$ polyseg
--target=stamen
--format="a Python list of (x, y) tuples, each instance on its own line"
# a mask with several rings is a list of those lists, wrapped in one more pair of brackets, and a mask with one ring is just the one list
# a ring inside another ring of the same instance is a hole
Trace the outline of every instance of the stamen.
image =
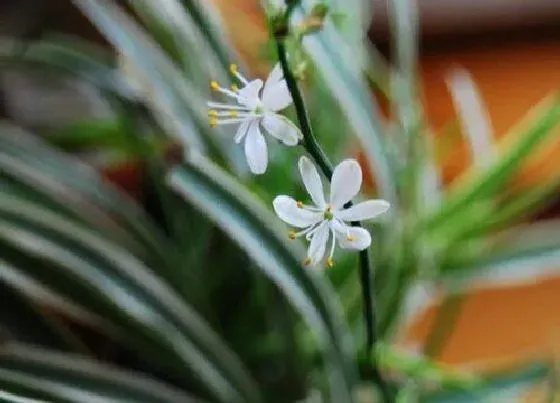
[(210, 83), (210, 88), (215, 91), (218, 91), (220, 88), (220, 86), (218, 82), (214, 80), (213, 79)]
[(211, 127), (213, 128), (217, 126), (219, 122), (215, 117), (210, 117), (208, 121), (210, 126)]
[(293, 231), (289, 231), (288, 235), (289, 239), (293, 240), (295, 239), (297, 234)]
[(236, 64), (231, 64), (230, 67), (230, 72), (240, 81), (244, 84), (247, 85), (249, 81), (238, 72), (238, 68)]
[[(301, 236), (306, 235), (306, 237), (312, 234), (317, 229), (320, 224), (320, 221), (319, 223), (313, 224), (299, 232), (295, 232), (291, 231), (290, 233), (292, 233), (294, 238), (300, 237)], [(291, 237), (289, 233), (290, 239)]]
[(305, 206), (303, 204), (301, 201), (297, 201), (297, 207), (301, 209)]
[(346, 240), (351, 242), (355, 240), (355, 237), (350, 235), (347, 235), (346, 238)]
[(306, 257), (303, 262), (303, 265), (307, 266), (308, 265), (311, 263), (311, 259), (310, 257)]
[(231, 86), (231, 90), (235, 92), (238, 92), (239, 91), (239, 87), (235, 84), (232, 84)]
[(250, 112), (250, 110), (246, 107), (238, 105), (234, 105), (230, 104), (208, 101), (206, 105), (210, 108), (214, 108), (220, 110), (236, 110)]
[(217, 125), (224, 125), (241, 123), (247, 120), (249, 118), (244, 116), (244, 117), (233, 118), (229, 119), (222, 119), (220, 120), (213, 118), (214, 119)]
[(240, 117), (247, 118), (258, 117), (258, 115), (254, 114), (254, 113), (232, 109), (233, 110), (223, 110), (219, 111), (215, 110), (209, 110), (208, 112), (208, 116), (215, 117)]
[(333, 258), (336, 242), (336, 234), (335, 230), (331, 228), (331, 234), (332, 238), (330, 251), (329, 256), (326, 262), (327, 267), (329, 267), (329, 268), (334, 266), (334, 262)]

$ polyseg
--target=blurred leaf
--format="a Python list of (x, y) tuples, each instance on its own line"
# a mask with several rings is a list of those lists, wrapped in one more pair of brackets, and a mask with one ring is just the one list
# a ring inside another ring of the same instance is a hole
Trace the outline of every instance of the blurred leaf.
[(560, 96), (555, 94), (541, 102), (529, 116), (528, 128), (523, 127), (523, 132), (515, 141), (511, 141), (507, 148), (503, 152), (501, 156), (496, 157), (495, 161), (484, 170), (476, 169), (471, 171), (457, 184), (452, 188), (446, 202), (441, 209), (427, 219), (425, 224), (428, 229), (432, 229), (440, 225), (459, 225), (452, 218), (470, 204), (489, 197), (493, 195), (503, 187), (522, 163), (538, 145), (557, 133), (553, 130), (560, 121)]
[(413, 381), (413, 384), (435, 386), (444, 389), (450, 388), (467, 389), (474, 388), (480, 385), (480, 380), (472, 375), (462, 371), (444, 367), (426, 357), (412, 353), (408, 353), (398, 348), (387, 344), (382, 343), (377, 345), (374, 353), (381, 367), (386, 371), (392, 373), (399, 378), (404, 378)]
[(469, 253), (469, 246), (468, 242), (459, 248), (467, 251), (466, 257), (458, 257), (455, 263), (451, 262), (446, 263), (440, 279), (446, 287), (454, 290), (474, 287), (505, 286), (519, 283), (540, 281), (549, 277), (554, 277), (560, 273), (560, 222), (551, 221), (547, 223), (527, 225), (520, 228), (509, 230), (499, 236), (499, 242), (506, 246), (487, 245), (484, 249), (475, 248)]
[(474, 81), (467, 71), (461, 69), (457, 69), (449, 73), (446, 81), (453, 99), (462, 127), (462, 131), (467, 139), (471, 149), (471, 159), (476, 166), (482, 169), (493, 161), (496, 156), (494, 143), (493, 132), (489, 116), (486, 110), (481, 97)]
[(332, 400), (341, 402), (352, 401), (351, 392), (354, 382), (354, 371), (349, 361), (350, 353), (347, 334), (333, 307), (336, 296), (331, 294), (325, 284), (298, 262), (293, 253), (271, 228), (276, 228), (277, 224), (270, 219), (270, 213), (237, 183), (200, 155), (191, 155), (187, 165), (173, 170), (169, 179), (172, 186), (197, 208), (203, 212), (245, 250), (266, 276), (277, 285), (300, 312), (312, 330), (316, 332), (326, 352), (327, 366), (332, 373), (330, 377)]
[(141, 74), (139, 78), (140, 84), (150, 96), (156, 96), (158, 106), (162, 106), (169, 116), (175, 122), (176, 135), (192, 147), (203, 148), (203, 143), (193, 119), (201, 124), (206, 121), (202, 96), (195, 91), (173, 63), (140, 27), (115, 4), (108, 0), (74, 0), (74, 2), (103, 34), (115, 48), (134, 64)]
[(65, 332), (54, 319), (46, 315), (40, 309), (27, 299), (19, 292), (7, 286), (3, 283), (0, 283), (0, 290), (5, 306), (10, 308), (0, 310), (0, 335), (3, 340), (16, 340), (34, 345), (38, 345), (62, 351), (68, 351), (77, 350), (75, 340), (69, 338), (67, 332)]
[(179, 390), (154, 380), (140, 373), (127, 372), (84, 358), (54, 353), (50, 351), (24, 345), (8, 344), (3, 346), (0, 356), (0, 389), (25, 397), (46, 399), (50, 402), (70, 402), (74, 403), (93, 402), (144, 402), (149, 403), (160, 402), (178, 403), (176, 402), (203, 402)]
[(157, 256), (161, 257), (164, 243), (164, 235), (134, 201), (105, 181), (90, 167), (49, 147), (46, 143), (15, 126), (3, 124), (0, 127), (0, 171), (3, 177), (17, 184), (18, 191), (44, 203), (48, 202), (50, 206), (94, 227), (106, 236), (132, 249), (140, 256), (146, 256), (146, 248)]
[(447, 391), (432, 393), (419, 400), (424, 403), (468, 403), (491, 402), (516, 402), (516, 397), (525, 392), (532, 386), (544, 380), (549, 376), (551, 369), (549, 365), (545, 364), (535, 364), (531, 366), (515, 372), (490, 377), (477, 387), (467, 391)]
[[(152, 359), (165, 359), (176, 368), (191, 368), (215, 396), (222, 401), (238, 401), (256, 402), (258, 393), (239, 361), (195, 311), (145, 266), (125, 251), (94, 234), (54, 214), (23, 201), (2, 196), (0, 206), (0, 238), (6, 259), (10, 259), (23, 272), (31, 274), (54, 290), (108, 320), (128, 342), (142, 348), (145, 353), (152, 349)], [(40, 262), (48, 267), (36, 267)]]

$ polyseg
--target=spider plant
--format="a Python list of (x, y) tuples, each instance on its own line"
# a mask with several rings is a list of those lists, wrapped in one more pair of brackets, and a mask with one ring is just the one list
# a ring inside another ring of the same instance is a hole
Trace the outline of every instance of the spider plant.
[[(378, 401), (477, 402), (518, 395), (555, 375), (550, 361), (500, 374), (468, 374), (441, 367), (436, 360), (450, 329), (462, 296), (477, 287), (503, 286), (555, 274), (560, 262), (560, 226), (555, 220), (531, 222), (558, 190), (560, 175), (517, 193), (508, 186), (529, 160), (554, 141), (560, 117), (560, 97), (555, 92), (541, 102), (491, 151), (479, 145), (491, 143), (483, 116), (468, 108), (480, 101), (457, 91), (458, 115), (473, 146), (475, 164), (446, 189), (442, 184), (434, 157), (435, 135), (423, 116), (418, 94), (414, 3), (403, 0), (392, 1), (395, 61), (389, 65), (364, 39), (360, 1), (290, 2), (289, 36), (281, 38), (290, 55), (289, 65), (301, 89), (318, 142), (332, 159), (360, 152), (367, 174), (376, 184), (370, 191), (392, 202), (391, 216), (372, 226), (375, 241), (371, 249), (373, 278), (367, 284), (375, 298), (377, 342), (372, 350), (365, 348), (362, 283), (355, 254), (343, 254), (334, 267), (323, 272), (302, 266), (303, 248), (287, 239), (284, 228), (272, 213), (272, 198), (285, 189), (304, 195), (294, 167), (298, 154), (290, 149), (273, 150), (266, 177), (250, 177), (240, 149), (232, 145), (232, 132), (209, 129), (205, 107), (211, 79), (227, 81), (230, 62), (246, 67), (227, 39), (221, 18), (209, 2), (198, 0), (128, 0), (125, 9), (112, 0), (73, 0), (112, 46), (108, 50), (76, 38), (59, 37), (23, 44), (5, 38), (0, 44), (2, 68), (28, 69), (83, 80), (98, 91), (110, 107), (114, 117), (66, 127), (24, 129), (14, 120), (0, 125), (0, 286), (7, 302), (0, 312), (4, 344), (0, 353), (0, 398), (8, 402), (295, 402), (299, 401), (366, 402)], [(395, 332), (423, 305), (415, 297), (422, 287), (434, 287), (448, 296), (421, 357), (393, 345)], [(141, 190), (135, 198), (107, 178), (103, 168), (94, 169), (71, 153), (78, 148), (101, 148), (137, 164)], [(373, 84), (393, 105), (393, 121), (384, 117), (371, 93)], [(279, 4), (263, 4), (272, 27), (278, 20)], [(475, 84), (462, 82), (471, 95)]]

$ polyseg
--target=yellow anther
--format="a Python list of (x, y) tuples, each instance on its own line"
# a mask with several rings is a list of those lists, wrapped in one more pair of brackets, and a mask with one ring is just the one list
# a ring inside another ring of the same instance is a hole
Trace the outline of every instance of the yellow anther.
[(229, 116), (232, 117), (238, 117), (238, 112), (233, 110), (229, 112)]
[(209, 119), (209, 123), (210, 127), (216, 127), (218, 124), (218, 119), (217, 119), (213, 117), (212, 117), (210, 118)]
[(220, 87), (218, 82), (214, 80), (213, 79), (210, 83), (210, 88), (213, 90), (218, 90)]
[(238, 92), (239, 91), (239, 87), (235, 84), (232, 84), (231, 86), (231, 90), (235, 92)]
[(297, 203), (296, 203), (298, 208), (302, 209), (303, 207), (303, 203), (301, 201), (297, 201)]
[(218, 116), (218, 112), (215, 110), (209, 110), (208, 112), (208, 116), (211, 117), (216, 117)]
[(307, 257), (306, 257), (303, 262), (303, 264), (307, 266), (308, 265), (311, 263), (311, 258)]
[(230, 67), (230, 71), (232, 74), (236, 74), (238, 70), (238, 66), (235, 64), (230, 64), (229, 69)]
[(355, 239), (355, 237), (350, 235), (348, 235), (347, 237), (346, 235), (346, 240), (350, 242), (354, 241)]
[(294, 231), (290, 231), (288, 234), (289, 239), (294, 240), (296, 237), (296, 233)]
[(326, 267), (331, 268), (334, 266), (334, 261), (332, 257), (329, 257), (326, 261)]

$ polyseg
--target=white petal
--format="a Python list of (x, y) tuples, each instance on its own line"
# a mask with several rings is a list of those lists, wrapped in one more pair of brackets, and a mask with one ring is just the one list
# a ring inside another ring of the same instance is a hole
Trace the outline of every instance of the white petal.
[(273, 208), (279, 218), (288, 224), (300, 228), (305, 228), (317, 223), (322, 220), (322, 214), (319, 212), (312, 212), (298, 207), (296, 202), (292, 197), (281, 195), (275, 198), (273, 202)]
[(331, 191), (330, 202), (335, 209), (339, 209), (346, 203), (358, 194), (361, 186), (362, 178), (362, 172), (360, 166), (356, 160), (352, 159), (346, 159), (339, 164), (334, 170), (331, 183)]
[(385, 212), (389, 209), (390, 205), (387, 201), (383, 200), (369, 200), (360, 203), (351, 207), (347, 209), (335, 211), (335, 217), (341, 220), (346, 221), (357, 221), (371, 219), (376, 217), (381, 214)]
[(321, 261), (325, 253), (326, 247), (328, 240), (330, 231), (329, 230), (328, 222), (324, 221), (314, 233), (312, 237), (308, 252), (308, 257), (310, 260), (309, 265), (315, 265)]
[(268, 164), (268, 158), (266, 141), (260, 130), (258, 121), (256, 120), (250, 124), (246, 137), (245, 144), (245, 153), (251, 172), (255, 174), (261, 174), (265, 172)]
[(255, 79), (239, 90), (237, 93), (240, 98), (239, 101), (241, 104), (246, 106), (250, 109), (255, 109), (260, 103), (259, 92), (263, 85), (263, 81), (260, 79)]
[(292, 102), (292, 98), (288, 89), (287, 84), (285, 80), (282, 80), (271, 86), (267, 87), (263, 90), (262, 99), (263, 106), (268, 110), (275, 112), (282, 110), (289, 106)]
[(326, 203), (324, 197), (324, 192), (321, 179), (319, 174), (316, 168), (309, 158), (302, 156), (300, 159), (298, 164), (300, 173), (306, 189), (312, 199), (314, 203), (317, 207), (321, 208), (325, 207)]
[(239, 144), (246, 134), (251, 124), (252, 122), (253, 124), (253, 119), (248, 119), (244, 121), (239, 125), (239, 126), (234, 137), (234, 143)]
[(340, 246), (345, 249), (358, 250), (363, 250), (368, 248), (371, 244), (371, 237), (370, 233), (366, 229), (358, 227), (347, 227), (347, 235), (338, 234), (338, 242)]
[(262, 124), (269, 134), (283, 142), (285, 145), (294, 146), (298, 144), (298, 141), (302, 136), (297, 127), (293, 123), (283, 116), (273, 113), (267, 113), (262, 120)]
[(281, 67), (280, 63), (277, 63), (272, 70), (269, 75), (264, 85), (264, 86), (263, 92), (267, 92), (267, 88), (270, 88), (276, 84), (281, 80), (283, 79), (283, 71)]

